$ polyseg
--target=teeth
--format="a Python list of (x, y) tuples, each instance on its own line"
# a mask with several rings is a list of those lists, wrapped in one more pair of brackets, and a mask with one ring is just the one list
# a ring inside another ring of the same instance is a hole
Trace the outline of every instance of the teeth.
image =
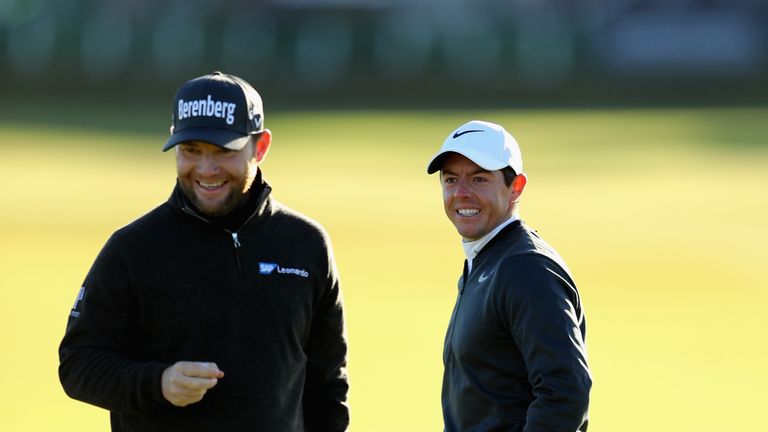
[(198, 182), (200, 186), (207, 189), (214, 189), (220, 187), (224, 185), (224, 182), (208, 183), (200, 181)]
[(462, 216), (473, 216), (479, 213), (481, 211), (478, 209), (460, 209), (456, 211)]

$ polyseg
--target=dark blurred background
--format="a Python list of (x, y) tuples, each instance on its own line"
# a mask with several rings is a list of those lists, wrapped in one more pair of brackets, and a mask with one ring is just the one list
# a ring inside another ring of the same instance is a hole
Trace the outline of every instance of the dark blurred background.
[(0, 0), (0, 90), (5, 103), (61, 97), (91, 100), (167, 102), (180, 82), (216, 70), (242, 75), (261, 91), (270, 107), (311, 108), (336, 107), (470, 107), (717, 104), (762, 104), (768, 101), (768, 0), (211, 0)]

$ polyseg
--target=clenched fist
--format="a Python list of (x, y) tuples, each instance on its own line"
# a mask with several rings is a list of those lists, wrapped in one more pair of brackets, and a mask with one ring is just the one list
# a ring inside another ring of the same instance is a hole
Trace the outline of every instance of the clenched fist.
[(208, 390), (216, 385), (218, 380), (222, 378), (224, 374), (215, 363), (207, 362), (194, 362), (180, 361), (169, 367), (163, 373), (161, 379), (162, 394), (170, 403), (176, 406), (183, 407), (200, 401)]

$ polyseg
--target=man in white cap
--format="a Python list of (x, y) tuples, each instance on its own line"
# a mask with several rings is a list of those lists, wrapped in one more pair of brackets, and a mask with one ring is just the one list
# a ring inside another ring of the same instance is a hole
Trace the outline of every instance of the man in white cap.
[(347, 347), (341, 290), (328, 234), (320, 224), (272, 199), (272, 187), (264, 180), (260, 165), (270, 148), (272, 133), (264, 127), (262, 99), (252, 86), (236, 76), (216, 72), (187, 81), (178, 90), (174, 101), (172, 133), (162, 150), (176, 149), (176, 184), (168, 201), (114, 233), (94, 262), (74, 303), (60, 348), (59, 376), (63, 387), (70, 397), (110, 410), (113, 432), (185, 431), (271, 431), (275, 432), (346, 431), (349, 423), (346, 359)]
[(557, 252), (520, 220), (517, 207), (527, 181), (519, 148), (514, 138), (498, 124), (474, 120), (461, 126), (449, 134), (438, 153), (431, 159), (427, 170), (429, 174), (439, 171), (445, 212), (461, 236), (466, 259), (458, 287), (458, 295), (445, 340), (443, 358), (445, 368), (442, 392), (442, 403), (445, 431), (536, 431), (587, 431), (589, 396), (592, 382), (587, 360), (585, 341), (586, 328), (581, 299), (569, 270)]

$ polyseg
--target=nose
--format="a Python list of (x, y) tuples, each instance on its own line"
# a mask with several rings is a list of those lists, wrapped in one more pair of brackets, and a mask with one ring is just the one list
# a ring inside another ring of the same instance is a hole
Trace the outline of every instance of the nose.
[(454, 196), (463, 198), (471, 196), (471, 189), (470, 185), (468, 181), (464, 179), (459, 179), (457, 182), (456, 187), (454, 191)]
[(202, 154), (202, 156), (196, 166), (197, 173), (201, 175), (206, 176), (214, 175), (218, 173), (220, 168), (218, 161), (215, 155), (208, 153)]

